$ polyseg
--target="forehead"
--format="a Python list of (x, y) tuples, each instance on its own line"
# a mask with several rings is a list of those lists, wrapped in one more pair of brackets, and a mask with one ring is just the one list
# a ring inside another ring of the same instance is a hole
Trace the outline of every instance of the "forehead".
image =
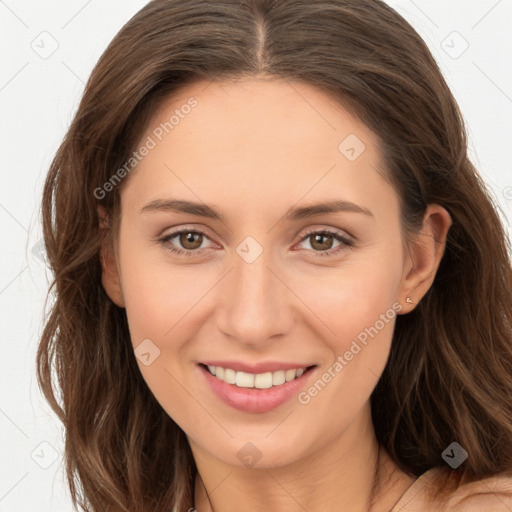
[(134, 203), (158, 198), (167, 193), (195, 200), (216, 198), (215, 203), (243, 206), (245, 211), (285, 202), (292, 204), (302, 199), (314, 201), (319, 194), (325, 200), (326, 195), (359, 197), (387, 184), (376, 170), (382, 167), (378, 147), (378, 139), (374, 133), (333, 99), (311, 85), (274, 78), (252, 79), (217, 82), (202, 81), (187, 85), (163, 102), (154, 114), (139, 142), (140, 147), (151, 139), (151, 150), (138, 162), (125, 194), (125, 200)]
[[(148, 132), (162, 125), (166, 136), (165, 124), (171, 121), (172, 127), (167, 126), (176, 144), (186, 142), (200, 150), (213, 148), (228, 149), (230, 154), (238, 148), (225, 146), (235, 141), (244, 148), (244, 153), (260, 155), (263, 149), (278, 154), (280, 148), (284, 151), (292, 149), (294, 154), (313, 153), (317, 159), (323, 152), (327, 156), (338, 153), (338, 144), (353, 131), (368, 146), (376, 145), (378, 139), (363, 123), (348, 113), (342, 105), (332, 97), (309, 84), (271, 77), (225, 81), (203, 81), (194, 83), (182, 88), (161, 104), (148, 127)], [(297, 147), (296, 142), (312, 141), (303, 147)], [(256, 144), (264, 142), (268, 144), (264, 149)], [(192, 102), (196, 105), (192, 109), (188, 106)], [(209, 138), (202, 138), (206, 132)]]

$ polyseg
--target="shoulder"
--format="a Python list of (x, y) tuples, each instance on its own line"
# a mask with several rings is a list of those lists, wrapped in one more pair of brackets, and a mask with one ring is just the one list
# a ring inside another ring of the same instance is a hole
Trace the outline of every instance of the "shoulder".
[(471, 477), (462, 473), (444, 468), (434, 468), (421, 475), (407, 490), (392, 510), (392, 512), (421, 512), (435, 510), (439, 512), (512, 512), (512, 472), (502, 473), (497, 475), (480, 478)]
[(446, 497), (446, 510), (456, 512), (482, 512), (486, 511), (491, 512), (512, 511), (512, 474), (508, 473), (477, 479), (461, 478), (458, 487)]

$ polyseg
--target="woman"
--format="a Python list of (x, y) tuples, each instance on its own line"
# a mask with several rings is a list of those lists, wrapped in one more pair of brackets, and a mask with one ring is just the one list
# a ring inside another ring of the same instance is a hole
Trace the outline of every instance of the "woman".
[(73, 500), (85, 510), (114, 511), (348, 510), (353, 511), (512, 510), (512, 277), (505, 233), (487, 190), (469, 160), (460, 112), (427, 47), (411, 26), (386, 4), (374, 0), (310, 2), (295, 0), (198, 1), (154, 0), (143, 9), (117, 34), (93, 72), (73, 123), (52, 164), (45, 186), (42, 208), (46, 248), (55, 276), (55, 301), (38, 350), (38, 378), (43, 391), (65, 426), (67, 473)]

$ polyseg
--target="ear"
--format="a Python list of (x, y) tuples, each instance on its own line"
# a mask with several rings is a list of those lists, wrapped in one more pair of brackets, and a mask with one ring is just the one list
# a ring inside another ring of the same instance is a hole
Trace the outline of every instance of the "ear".
[[(402, 307), (401, 314), (408, 313), (413, 310), (430, 288), (433, 282), (445, 250), (447, 234), (452, 222), (450, 214), (442, 206), (432, 204), (427, 207), (423, 220), (423, 226), (420, 232), (416, 234), (406, 249), (406, 257), (403, 277), (400, 288), (400, 295)], [(408, 297), (411, 302), (407, 301)]]
[(99, 229), (101, 241), (100, 258), (102, 269), (102, 284), (109, 298), (119, 307), (125, 307), (125, 303), (120, 281), (118, 268), (116, 263), (113, 245), (109, 233), (110, 229), (108, 216), (104, 207), (98, 205)]

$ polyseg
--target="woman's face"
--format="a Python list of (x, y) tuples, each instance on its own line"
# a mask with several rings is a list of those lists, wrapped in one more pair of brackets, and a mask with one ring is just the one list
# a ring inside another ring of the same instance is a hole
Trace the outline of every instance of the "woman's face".
[[(382, 169), (376, 135), (321, 92), (302, 83), (255, 79), (236, 82), (200, 82), (185, 88), (154, 115), (137, 147), (137, 165), (121, 192), (122, 208), (118, 248), (119, 294), (109, 294), (126, 309), (132, 341), (143, 377), (157, 400), (188, 436), (194, 450), (231, 465), (282, 466), (314, 453), (353, 430), (354, 441), (369, 421), (369, 397), (386, 365), (396, 314), (406, 312), (405, 291), (410, 263), (402, 242), (398, 194), (376, 169)], [(292, 369), (308, 369), (299, 377)], [(217, 376), (209, 374), (208, 363)]]

